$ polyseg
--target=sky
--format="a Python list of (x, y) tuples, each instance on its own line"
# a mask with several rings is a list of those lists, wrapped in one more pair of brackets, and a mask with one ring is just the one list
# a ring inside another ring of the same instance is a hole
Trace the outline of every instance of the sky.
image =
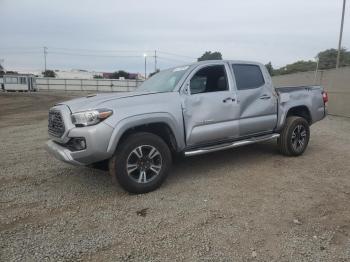
[[(154, 50), (157, 50), (158, 67), (162, 69), (192, 62), (206, 51), (220, 51), (224, 59), (247, 60), (265, 63), (271, 62), (275, 68), (303, 59), (308, 60), (314, 58), (318, 52), (330, 48), (337, 48), (342, 6), (342, 0), (199, 0), (179, 0), (175, 1), (161, 0), (103, 0), (97, 1), (81, 0), (0, 0), (0, 59), (7, 70), (21, 70), (44, 69), (43, 47), (47, 46), (47, 69), (83, 69), (109, 72), (119, 70), (126, 70), (132, 72), (144, 72), (144, 54), (147, 54), (146, 62), (149, 72), (154, 70)], [(343, 41), (342, 46), (350, 48), (350, 12), (348, 3), (345, 18)]]

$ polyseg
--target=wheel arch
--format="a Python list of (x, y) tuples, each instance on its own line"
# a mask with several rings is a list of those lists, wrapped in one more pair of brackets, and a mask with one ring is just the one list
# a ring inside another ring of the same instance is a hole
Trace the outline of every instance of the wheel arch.
[(286, 116), (287, 119), (290, 116), (297, 116), (302, 117), (307, 120), (310, 126), (312, 123), (312, 116), (308, 107), (304, 105), (298, 105), (300, 106), (295, 106), (290, 108), (287, 113)]
[(172, 152), (179, 152), (184, 147), (184, 143), (181, 143), (183, 140), (180, 133), (175, 130), (183, 130), (183, 128), (176, 128), (175, 123), (176, 121), (169, 116), (162, 114), (158, 114), (156, 115), (148, 116), (142, 115), (129, 118), (122, 120), (115, 128), (110, 141), (107, 151), (111, 153), (114, 153), (120, 143), (126, 139), (129, 135), (134, 134), (138, 132), (148, 132), (157, 135), (163, 139), (169, 147)]

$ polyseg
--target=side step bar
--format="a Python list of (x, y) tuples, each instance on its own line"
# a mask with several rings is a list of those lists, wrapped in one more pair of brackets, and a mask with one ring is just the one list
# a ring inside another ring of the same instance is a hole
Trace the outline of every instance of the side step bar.
[(248, 139), (237, 141), (231, 143), (227, 143), (219, 145), (194, 149), (196, 150), (185, 151), (185, 156), (192, 156), (209, 153), (217, 151), (224, 150), (237, 147), (255, 143), (269, 140), (280, 137), (280, 134), (275, 133), (273, 134), (256, 137), (253, 137)]

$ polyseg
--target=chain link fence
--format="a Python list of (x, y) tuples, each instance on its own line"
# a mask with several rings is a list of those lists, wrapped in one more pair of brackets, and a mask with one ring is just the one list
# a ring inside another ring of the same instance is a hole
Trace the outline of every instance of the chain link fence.
[(77, 91), (110, 92), (126, 92), (135, 90), (144, 80), (128, 80), (106, 79), (71, 79), (49, 78), (36, 78), (36, 85), (39, 91), (41, 90), (48, 91)]

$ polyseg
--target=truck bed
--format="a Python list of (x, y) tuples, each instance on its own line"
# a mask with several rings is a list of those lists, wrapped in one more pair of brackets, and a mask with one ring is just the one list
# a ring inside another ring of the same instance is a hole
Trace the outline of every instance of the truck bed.
[(289, 86), (279, 87), (275, 87), (275, 90), (280, 93), (286, 92), (290, 92), (297, 91), (305, 90), (309, 91), (310, 90), (319, 89), (323, 90), (323, 87), (314, 85), (316, 86)]
[(277, 130), (283, 127), (285, 119), (290, 108), (294, 108), (298, 107), (301, 108), (305, 108), (310, 116), (310, 120), (309, 123), (310, 125), (315, 122), (320, 120), (325, 117), (326, 113), (325, 107), (322, 96), (323, 87), (319, 86), (288, 86), (284, 87), (275, 87), (276, 92), (279, 98), (278, 109), (278, 117)]

